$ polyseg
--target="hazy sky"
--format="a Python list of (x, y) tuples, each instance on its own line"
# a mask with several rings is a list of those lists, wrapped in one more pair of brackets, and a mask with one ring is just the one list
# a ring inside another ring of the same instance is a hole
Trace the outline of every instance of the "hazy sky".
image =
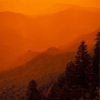
[(84, 6), (89, 7), (99, 7), (100, 5), (100, 0), (0, 0), (0, 11), (10, 11), (17, 12), (25, 14), (38, 14), (44, 11), (44, 10), (57, 3), (72, 4)]

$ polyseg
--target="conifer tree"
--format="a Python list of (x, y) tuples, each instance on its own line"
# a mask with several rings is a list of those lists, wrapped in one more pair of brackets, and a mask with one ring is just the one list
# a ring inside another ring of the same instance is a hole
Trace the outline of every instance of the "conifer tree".
[(99, 58), (100, 54), (99, 52), (100, 50), (100, 46), (99, 48), (100, 44), (100, 32), (98, 32), (96, 40), (96, 42), (94, 50), (93, 63), (92, 70), (92, 74), (91, 87), (91, 95), (94, 100), (94, 96), (95, 97), (99, 95), (94, 92), (96, 89), (97, 88), (99, 88), (100, 90), (99, 84), (99, 80), (100, 72), (99, 74), (100, 68), (100, 62)]
[(40, 93), (39, 92), (36, 87), (37, 87), (37, 85), (35, 81), (33, 80), (29, 83), (27, 95), (27, 100), (42, 100), (41, 97)]
[(71, 87), (77, 83), (75, 75), (76, 75), (76, 69), (75, 65), (72, 61), (68, 63), (66, 67), (65, 74), (66, 78), (65, 76), (65, 81), (67, 81), (67, 85), (70, 87)]
[[(91, 58), (89, 54), (88, 53), (87, 48), (87, 44), (86, 46), (84, 41), (82, 41), (81, 44), (78, 49), (77, 55), (75, 61), (75, 63), (71, 62), (67, 64), (65, 72), (65, 75), (62, 76), (61, 74), (59, 78), (58, 77), (58, 82), (55, 84), (54, 85), (51, 90), (51, 92), (49, 96), (50, 98), (48, 99), (53, 100), (75, 100), (73, 99), (79, 100), (79, 98), (85, 98), (86, 96), (86, 93), (89, 93), (88, 89), (89, 88), (88, 84), (89, 86), (89, 78), (91, 74), (90, 69), (91, 71), (90, 67), (91, 69)], [(86, 97), (89, 97), (89, 99), (87, 100), (90, 100), (90, 95), (90, 93), (89, 96)]]
[(88, 74), (90, 73), (88, 73), (90, 66), (91, 62), (91, 58), (89, 54), (88, 53), (87, 49), (87, 45), (85, 45), (85, 41), (82, 41), (81, 44), (78, 49), (77, 56), (74, 58), (76, 58), (75, 62), (76, 70), (77, 74), (76, 72), (76, 77), (78, 85), (80, 85), (85, 88), (89, 87), (88, 86), (89, 79), (89, 75)]
[[(98, 74), (97, 78), (98, 77), (96, 81), (99, 81), (99, 71), (100, 63), (99, 59), (100, 53), (99, 54), (100, 49), (99, 45), (100, 47), (100, 33), (99, 31), (97, 35), (96, 42), (94, 51), (93, 62), (93, 67), (94, 75), (97, 75)], [(99, 83), (98, 84), (99, 86)]]

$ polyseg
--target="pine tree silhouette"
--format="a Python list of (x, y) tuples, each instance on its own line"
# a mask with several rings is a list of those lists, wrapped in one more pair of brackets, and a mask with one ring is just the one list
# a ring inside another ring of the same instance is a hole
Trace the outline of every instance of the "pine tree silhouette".
[(92, 75), (91, 84), (90, 91), (91, 89), (90, 93), (91, 91), (91, 96), (93, 99), (97, 96), (99, 95), (93, 91), (97, 90), (95, 89), (98, 88), (100, 89), (99, 83), (100, 85), (99, 81), (100, 71), (99, 73), (100, 69), (100, 59), (99, 61), (100, 52), (99, 54), (100, 48), (100, 32), (98, 32), (96, 40), (96, 42), (94, 50), (93, 62), (92, 71)]
[(76, 58), (75, 62), (76, 70), (77, 73), (76, 74), (77, 83), (81, 85), (81, 86), (85, 88), (88, 87), (88, 82), (89, 78), (87, 76), (88, 72), (87, 71), (89, 70), (91, 62), (91, 58), (89, 54), (88, 53), (87, 49), (87, 45), (85, 45), (85, 41), (82, 41), (81, 44), (78, 49), (77, 56), (74, 58)]
[(90, 55), (91, 54), (89, 54), (87, 49), (87, 45), (85, 45), (85, 41), (82, 41), (78, 49), (77, 56), (75, 56), (75, 63), (71, 62), (67, 64), (65, 72), (65, 75), (60, 75), (59, 79), (58, 77), (58, 82), (54, 84), (55, 85), (51, 88), (51, 92), (49, 96), (48, 95), (48, 100), (82, 100), (80, 99), (89, 100), (99, 100), (99, 74), (100, 68), (99, 70), (100, 64), (99, 59), (100, 53), (99, 55), (100, 47), (99, 49), (100, 43), (100, 33), (99, 31), (96, 39), (96, 43), (94, 51), (93, 62)]
[(76, 85), (77, 81), (76, 80), (76, 75), (75, 77), (76, 73), (76, 69), (75, 65), (72, 61), (68, 63), (66, 67), (65, 74), (67, 83), (69, 87), (73, 87), (71, 86)]
[(39, 92), (36, 87), (37, 87), (37, 85), (35, 81), (33, 80), (29, 83), (27, 95), (27, 100), (42, 100), (41, 96)]
[(100, 49), (99, 45), (100, 47), (100, 33), (99, 31), (97, 35), (96, 42), (94, 51), (93, 62), (93, 70), (95, 75), (97, 75), (97, 80), (96, 80), (98, 83), (98, 87), (99, 85), (99, 75), (96, 74), (99, 74), (100, 61), (99, 60), (100, 52), (99, 54)]

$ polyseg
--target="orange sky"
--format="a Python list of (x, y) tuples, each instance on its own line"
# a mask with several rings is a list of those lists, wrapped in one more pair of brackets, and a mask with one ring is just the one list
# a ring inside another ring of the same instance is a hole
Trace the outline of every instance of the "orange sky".
[(44, 12), (44, 10), (45, 10), (51, 6), (58, 3), (71, 4), (79, 5), (89, 7), (99, 7), (100, 3), (100, 0), (0, 0), (0, 11), (10, 11), (17, 12), (25, 14), (31, 14), (35, 15), (36, 14), (40, 14)]

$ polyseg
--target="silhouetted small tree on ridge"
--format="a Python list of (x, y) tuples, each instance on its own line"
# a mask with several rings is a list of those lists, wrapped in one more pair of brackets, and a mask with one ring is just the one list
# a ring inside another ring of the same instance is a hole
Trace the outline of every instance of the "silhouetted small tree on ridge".
[(39, 92), (36, 87), (37, 87), (37, 83), (33, 80), (29, 83), (27, 95), (27, 100), (42, 100), (41, 96)]

